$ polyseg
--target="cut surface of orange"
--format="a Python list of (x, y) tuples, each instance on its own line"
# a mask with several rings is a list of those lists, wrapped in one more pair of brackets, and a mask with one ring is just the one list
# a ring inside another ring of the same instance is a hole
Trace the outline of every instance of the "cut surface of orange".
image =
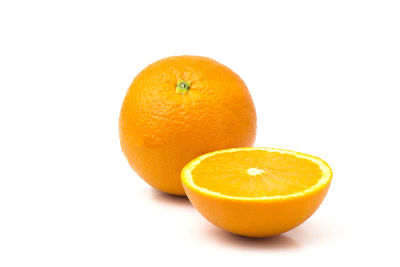
[(313, 214), (320, 204), (328, 190), (332, 175), (330, 167), (322, 160), (316, 157), (305, 154), (282, 149), (262, 148), (250, 148), (237, 148), (221, 150), (202, 155), (188, 163), (182, 171), (182, 180), (185, 191), (192, 203), (207, 220), (229, 231), (242, 235), (260, 237), (274, 235), (287, 231), (300, 224)]

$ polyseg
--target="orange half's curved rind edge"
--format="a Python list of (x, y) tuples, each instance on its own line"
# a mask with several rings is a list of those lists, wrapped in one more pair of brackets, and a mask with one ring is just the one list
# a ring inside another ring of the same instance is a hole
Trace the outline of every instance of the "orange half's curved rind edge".
[[(183, 169), (181, 175), (183, 186), (187, 195), (194, 206), (205, 218), (214, 224), (228, 231), (241, 235), (253, 237), (267, 237), (285, 232), (299, 225), (312, 215), (322, 202), (328, 190), (332, 176), (332, 170), (326, 162), (314, 156), (282, 149), (245, 147), (220, 150), (203, 155), (189, 162)], [(258, 178), (257, 174), (263, 171), (256, 168), (247, 169), (247, 173), (242, 169), (250, 166), (255, 162), (262, 167), (272, 167), (271, 175), (267, 174)], [(271, 178), (274, 183), (269, 183)]]

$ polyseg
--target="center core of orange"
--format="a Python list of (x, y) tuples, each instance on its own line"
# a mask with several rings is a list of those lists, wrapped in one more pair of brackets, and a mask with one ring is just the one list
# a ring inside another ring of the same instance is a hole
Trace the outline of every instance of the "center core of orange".
[(247, 172), (250, 176), (251, 175), (255, 176), (261, 174), (265, 172), (265, 170), (257, 168), (249, 168), (248, 170), (247, 168)]

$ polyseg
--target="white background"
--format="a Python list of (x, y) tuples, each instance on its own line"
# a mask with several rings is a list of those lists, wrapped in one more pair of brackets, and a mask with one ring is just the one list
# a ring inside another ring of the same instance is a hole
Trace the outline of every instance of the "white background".
[[(400, 5), (398, 1), (215, 1), (92, 1), (1, 1), (0, 8), (0, 266), (217, 266), (340, 266), (368, 264), (383, 266), (399, 266), (399, 211), (400, 85)], [(316, 155), (326, 160), (333, 167), (334, 175), (330, 192), (318, 211), (300, 227), (277, 237), (255, 240), (235, 236), (216, 228), (201, 217), (185, 198), (172, 197), (158, 192), (147, 185), (131, 170), (120, 149), (118, 137), (119, 110), (127, 88), (136, 74), (147, 65), (164, 57), (182, 54), (202, 55), (213, 58), (230, 67), (244, 79), (254, 99), (258, 115), (258, 131), (256, 145), (289, 149)]]

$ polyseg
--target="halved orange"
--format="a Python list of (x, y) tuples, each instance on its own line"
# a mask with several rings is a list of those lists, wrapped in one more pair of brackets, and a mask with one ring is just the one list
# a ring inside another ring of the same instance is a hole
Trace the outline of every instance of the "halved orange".
[(328, 190), (332, 176), (331, 168), (322, 160), (316, 157), (301, 153), (280, 149), (248, 147), (250, 148), (237, 148), (221, 150), (205, 154), (193, 160), (184, 167), (181, 174), (184, 189), (189, 199), (196, 209), (209, 221), (219, 227), (236, 234), (253, 237), (265, 237), (279, 234), (287, 231), (299, 225), (312, 215), (322, 202)]

